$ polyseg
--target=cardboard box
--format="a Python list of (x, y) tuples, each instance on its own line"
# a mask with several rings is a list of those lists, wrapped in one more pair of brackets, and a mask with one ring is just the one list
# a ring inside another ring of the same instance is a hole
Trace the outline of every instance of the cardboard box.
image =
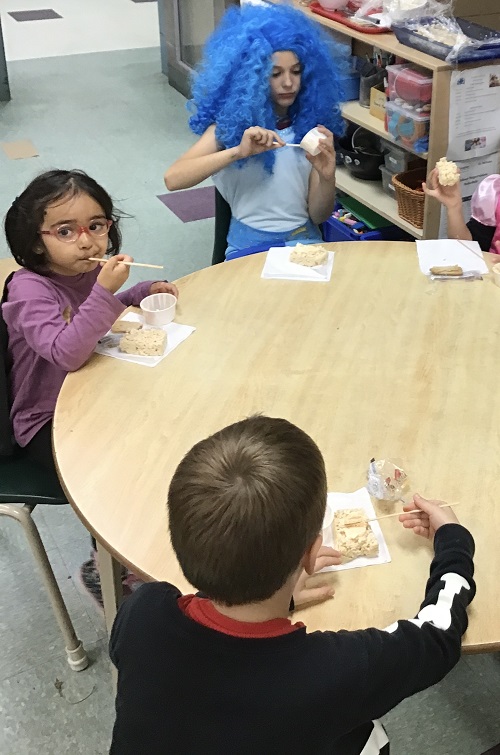
[(381, 120), (385, 120), (385, 114), (386, 96), (383, 84), (371, 88), (370, 95), (370, 114), (375, 117)]

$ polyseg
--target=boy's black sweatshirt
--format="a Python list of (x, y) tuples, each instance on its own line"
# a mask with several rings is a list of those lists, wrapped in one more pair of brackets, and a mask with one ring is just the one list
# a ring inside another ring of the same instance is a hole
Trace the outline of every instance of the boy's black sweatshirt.
[(207, 627), (186, 616), (178, 605), (179, 591), (168, 583), (150, 583), (139, 588), (121, 607), (111, 634), (110, 653), (119, 673), (112, 755), (291, 755), (355, 755), (388, 752), (376, 743), (378, 735), (371, 722), (391, 710), (405, 698), (440, 681), (460, 658), (461, 638), (467, 627), (467, 607), (474, 595), (473, 567), (474, 541), (469, 532), (459, 524), (443, 525), (435, 535), (435, 550), (424, 600), (415, 619), (401, 620), (384, 630), (330, 631), (307, 633), (306, 627), (273, 638), (237, 638)]

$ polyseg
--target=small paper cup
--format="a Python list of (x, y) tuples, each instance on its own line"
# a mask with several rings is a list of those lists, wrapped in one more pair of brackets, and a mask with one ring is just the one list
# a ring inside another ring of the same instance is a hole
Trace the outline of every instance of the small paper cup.
[(316, 156), (320, 152), (319, 145), (318, 147), (320, 141), (325, 139), (327, 137), (315, 127), (306, 133), (302, 140), (301, 139), (300, 145), (306, 152), (312, 156)]
[(174, 320), (176, 308), (177, 299), (173, 294), (167, 293), (157, 293), (144, 298), (140, 303), (140, 307), (146, 324), (156, 326), (162, 326), (168, 324)]
[(492, 268), (493, 278), (495, 284), (500, 287), (500, 263), (496, 263)]
[(327, 501), (324, 519), (323, 521), (322, 530), (324, 532), (331, 528), (333, 522), (334, 516), (334, 509), (332, 505)]

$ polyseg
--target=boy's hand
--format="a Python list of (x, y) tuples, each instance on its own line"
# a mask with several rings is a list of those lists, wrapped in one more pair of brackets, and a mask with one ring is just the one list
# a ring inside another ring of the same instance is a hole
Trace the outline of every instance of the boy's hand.
[[(433, 539), (435, 532), (443, 525), (449, 523), (459, 523), (458, 519), (450, 507), (442, 507), (443, 501), (430, 500), (423, 498), (419, 494), (415, 494), (412, 502), (405, 504), (403, 508), (406, 513), (400, 515), (399, 520), (405, 528), (412, 528), (415, 534), (420, 535), (428, 539)], [(411, 513), (416, 509), (421, 509), (423, 513)]]
[(257, 126), (253, 126), (245, 130), (238, 148), (238, 159), (242, 159), (284, 146), (285, 143), (278, 134), (271, 130), (263, 128)]
[[(293, 593), (294, 604), (296, 609), (300, 608), (308, 604), (321, 602), (326, 600), (334, 595), (334, 590), (329, 584), (317, 585), (310, 587), (306, 587), (306, 581), (310, 576), (303, 570), (298, 580)], [(341, 562), (341, 554), (332, 548), (325, 546), (320, 547), (315, 564), (315, 573), (328, 566), (339, 565)]]
[(161, 293), (168, 293), (173, 294), (177, 299), (179, 296), (178, 290), (175, 284), (164, 281), (157, 281), (151, 285), (150, 290), (150, 294)]
[(123, 261), (133, 262), (133, 258), (127, 255), (120, 254), (111, 257), (109, 260), (105, 261), (97, 278), (98, 283), (113, 294), (117, 292), (125, 282), (129, 276), (130, 269), (128, 265), (119, 264)]
[(423, 183), (422, 188), (427, 195), (435, 198), (448, 209), (452, 209), (457, 207), (461, 207), (462, 203), (461, 190), (459, 182), (452, 186), (444, 186), (439, 183), (438, 169), (434, 168), (429, 175), (427, 183)]
[(314, 156), (306, 153), (307, 159), (318, 173), (321, 179), (325, 181), (330, 181), (335, 177), (336, 163), (336, 156), (333, 138), (333, 133), (319, 124), (316, 128), (326, 137), (319, 142), (320, 152)]

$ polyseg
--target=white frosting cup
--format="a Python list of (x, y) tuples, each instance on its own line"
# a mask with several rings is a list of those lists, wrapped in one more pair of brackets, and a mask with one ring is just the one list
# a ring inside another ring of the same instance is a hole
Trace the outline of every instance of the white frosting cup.
[(154, 326), (160, 326), (168, 324), (173, 321), (175, 315), (177, 299), (173, 294), (167, 293), (157, 293), (144, 298), (140, 303), (140, 307), (146, 324)]
[(316, 156), (320, 152), (319, 145), (318, 147), (320, 141), (327, 137), (315, 127), (305, 134), (303, 138), (300, 143), (300, 147), (312, 156)]
[(323, 535), (323, 539), (326, 540), (328, 530), (332, 527), (334, 516), (334, 510), (330, 503), (327, 500), (324, 519), (322, 527)]

